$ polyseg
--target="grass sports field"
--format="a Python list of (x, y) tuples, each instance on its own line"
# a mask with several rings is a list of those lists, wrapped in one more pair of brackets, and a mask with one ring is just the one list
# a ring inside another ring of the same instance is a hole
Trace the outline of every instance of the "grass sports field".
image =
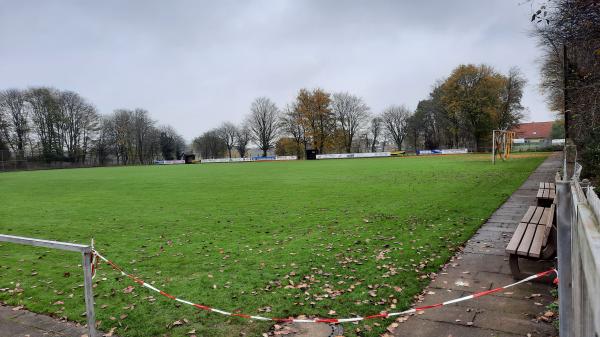
[[(382, 311), (410, 308), (414, 296), (429, 282), (428, 273), (436, 271), (452, 254), (548, 155), (528, 153), (491, 166), (489, 155), (472, 155), (344, 160), (99, 168), (6, 173), (0, 174), (0, 233), (82, 243), (94, 236), (98, 251), (156, 287), (190, 301), (226, 310), (276, 317), (296, 316), (301, 314), (334, 317), (375, 314)], [(96, 313), (102, 331), (113, 329), (120, 336), (260, 336), (271, 325), (206, 312), (173, 302), (131, 282), (103, 263), (95, 279)], [(79, 254), (0, 243), (0, 299), (8, 304), (22, 305), (31, 310), (84, 322), (83, 281)], [(345, 325), (347, 335), (378, 336), (391, 321), (372, 321)]]

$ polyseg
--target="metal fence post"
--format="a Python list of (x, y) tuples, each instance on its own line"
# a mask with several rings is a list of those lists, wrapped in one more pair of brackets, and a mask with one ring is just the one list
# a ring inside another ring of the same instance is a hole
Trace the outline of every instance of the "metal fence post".
[(574, 336), (573, 321), (572, 284), (571, 255), (572, 206), (571, 187), (569, 181), (556, 181), (557, 213), (557, 250), (559, 282), (558, 289), (560, 302), (559, 309), (560, 324), (559, 329), (559, 335), (567, 337)]
[(86, 308), (86, 316), (88, 324), (89, 337), (98, 337), (95, 326), (94, 300), (92, 291), (93, 286), (92, 281), (92, 247), (88, 245), (75, 244), (71, 243), (47, 240), (24, 237), (10, 235), (0, 234), (0, 242), (7, 242), (62, 250), (68, 251), (79, 252), (82, 254), (82, 263), (84, 275), (84, 293)]
[(95, 319), (94, 304), (94, 300), (92, 288), (93, 287), (92, 278), (92, 267), (91, 263), (92, 257), (92, 252), (83, 252), (82, 255), (83, 259), (84, 283), (84, 290), (86, 309), (86, 317), (88, 325), (89, 337), (96, 337)]

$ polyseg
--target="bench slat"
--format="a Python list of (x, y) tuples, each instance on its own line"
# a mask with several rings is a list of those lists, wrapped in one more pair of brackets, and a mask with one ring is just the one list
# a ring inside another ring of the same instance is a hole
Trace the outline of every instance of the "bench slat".
[(555, 199), (556, 195), (556, 193), (555, 189), (551, 189), (549, 194), (549, 198), (551, 199)]
[(545, 233), (546, 227), (545, 225), (537, 225), (535, 230), (535, 234), (532, 241), (531, 246), (529, 250), (529, 256), (532, 257), (539, 258), (541, 254), (542, 245)]
[(549, 197), (550, 190), (548, 189), (544, 189), (543, 196), (544, 199), (548, 199)]
[(520, 255), (524, 256), (528, 256), (529, 250), (534, 237), (537, 225), (535, 224), (529, 223), (531, 224), (528, 224), (520, 244), (517, 250), (517, 254)]
[(550, 187), (549, 188), (553, 190), (555, 189), (555, 183), (549, 183)]
[(544, 211), (544, 207), (536, 207), (535, 212), (530, 221), (528, 222), (532, 224), (537, 224), (540, 222), (542, 215)]
[(525, 214), (522, 219), (521, 222), (528, 223), (531, 219), (534, 214), (536, 207), (537, 206), (530, 206)]
[(536, 198), (541, 199), (539, 198), (543, 198), (543, 193), (544, 189), (539, 189), (537, 193)]
[(525, 231), (527, 227), (527, 223), (525, 223), (521, 222), (516, 229), (509, 243), (506, 248), (506, 252), (510, 253), (511, 254), (515, 254), (521, 242), (521, 240)]
[(544, 208), (543, 211), (542, 216), (539, 223), (541, 225), (549, 226), (553, 225), (551, 223), (550, 214), (551, 216), (552, 207), (546, 207), (548, 208)]
[(555, 210), (555, 204), (552, 204), (550, 208), (548, 208), (548, 212), (547, 217), (545, 223), (545, 231), (543, 241), (543, 246), (545, 247), (548, 241), (551, 230), (554, 222)]
[(544, 189), (545, 183), (544, 182), (540, 182), (539, 185), (539, 189)]

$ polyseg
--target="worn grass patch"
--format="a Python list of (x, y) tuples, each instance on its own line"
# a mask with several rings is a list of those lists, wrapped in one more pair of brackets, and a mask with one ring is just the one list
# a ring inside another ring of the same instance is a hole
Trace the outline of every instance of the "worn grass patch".
[[(281, 317), (303, 314), (336, 317), (373, 314), (381, 311), (406, 309), (428, 281), (427, 274), (436, 271), (485, 220), (526, 178), (547, 155), (529, 155), (491, 166), (489, 155), (464, 155), (432, 157), (198, 165), (129, 167), (21, 172), (0, 174), (0, 233), (82, 243), (88, 243), (93, 236), (99, 251), (139, 276), (170, 293), (195, 302), (227, 310)], [(269, 328), (269, 324), (218, 316), (180, 305), (137, 286), (130, 294), (123, 291), (133, 283), (103, 264), (95, 280), (96, 308), (101, 330), (107, 331), (114, 327), (119, 336), (184, 336), (194, 329), (197, 336), (259, 336)], [(36, 311), (85, 322), (80, 258), (77, 254), (2, 243), (0, 249), (0, 300)], [(380, 321), (378, 326), (370, 323), (346, 326), (349, 337), (358, 326), (364, 336), (378, 336), (389, 322)], [(184, 324), (172, 326), (176, 320)]]

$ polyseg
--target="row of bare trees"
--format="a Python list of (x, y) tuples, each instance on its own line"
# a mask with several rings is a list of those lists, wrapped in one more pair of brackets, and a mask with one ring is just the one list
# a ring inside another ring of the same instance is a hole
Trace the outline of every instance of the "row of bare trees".
[(371, 110), (361, 97), (345, 92), (329, 93), (319, 88), (299, 90), (295, 100), (281, 109), (267, 97), (259, 97), (252, 102), (249, 114), (241, 124), (237, 126), (229, 122), (196, 138), (193, 143), (195, 149), (204, 158), (246, 156), (248, 143), (253, 141), (265, 157), (271, 149), (278, 155), (296, 155), (301, 158), (307, 149), (316, 150), (320, 153), (379, 151), (392, 147), (399, 150), (410, 147), (414, 149), (425, 148), (432, 149), (444, 147), (468, 147), (479, 151), (482, 144), (489, 143), (492, 129), (509, 129), (515, 126), (523, 116), (521, 101), (525, 80), (519, 70), (513, 67), (506, 76), (486, 65), (460, 65), (445, 79), (436, 84), (429, 98), (420, 102), (414, 112), (402, 105), (391, 105), (378, 114), (372, 114)]
[(17, 159), (22, 160), (29, 154), (50, 161), (60, 160), (75, 162), (82, 161), (90, 149), (92, 135), (97, 127), (99, 120), (99, 115), (93, 105), (88, 102), (76, 93), (71, 91), (60, 91), (52, 88), (40, 87), (26, 90), (10, 89), (0, 92), (0, 145), (0, 150), (5, 149), (3, 157), (10, 153), (14, 154)]
[(320, 153), (335, 152), (347, 152), (376, 151), (380, 145), (382, 150), (390, 139), (400, 150), (407, 132), (407, 121), (411, 113), (405, 106), (391, 106), (384, 110), (381, 114), (373, 115), (370, 108), (361, 97), (345, 92), (330, 94), (321, 89), (317, 88), (312, 90), (300, 89), (295, 101), (287, 105), (284, 109), (280, 121), (282, 129), (286, 137), (280, 139), (277, 145), (277, 151), (287, 154), (291, 154), (290, 147), (300, 156), (304, 149), (314, 149)]
[(281, 109), (267, 97), (258, 97), (252, 102), (249, 114), (239, 126), (229, 122), (223, 123), (219, 128), (205, 132), (193, 141), (193, 148), (204, 158), (220, 157), (224, 155), (245, 157), (248, 152), (248, 144), (254, 143), (265, 157), (273, 148), (277, 154), (303, 156), (305, 149), (314, 149), (322, 153), (330, 152), (375, 151), (378, 145), (384, 145), (388, 138), (394, 141), (397, 147), (401, 147), (407, 132), (407, 120), (411, 114), (409, 110), (402, 106), (391, 106), (380, 115), (372, 116), (368, 105), (358, 96), (344, 92), (330, 94), (319, 88), (313, 90), (301, 89), (295, 101)]
[(110, 115), (103, 117), (95, 139), (95, 154), (99, 165), (105, 165), (114, 158), (117, 164), (148, 164), (158, 159), (174, 160), (184, 151), (186, 144), (182, 136), (173, 128), (167, 125), (157, 125), (156, 121), (152, 119), (147, 111), (143, 109), (128, 110), (124, 109), (117, 109)]
[(140, 109), (131, 110), (121, 109), (107, 116), (100, 115), (92, 104), (74, 91), (64, 91), (48, 87), (37, 87), (24, 90), (20, 89), (11, 89), (0, 91), (0, 150), (3, 161), (11, 159), (21, 162), (28, 160), (50, 163), (55, 162), (65, 162), (81, 164), (96, 164), (103, 165), (111, 163), (123, 164), (148, 163), (159, 158), (174, 159), (184, 149), (185, 143), (182, 137), (170, 126), (158, 126), (146, 110)]

